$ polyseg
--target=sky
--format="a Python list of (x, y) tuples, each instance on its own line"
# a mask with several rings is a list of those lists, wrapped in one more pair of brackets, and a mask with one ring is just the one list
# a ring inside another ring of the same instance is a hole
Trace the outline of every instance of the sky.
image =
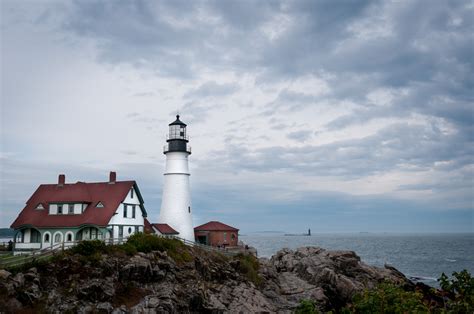
[(187, 125), (193, 152), (190, 158), (192, 200), (195, 226), (214, 219), (238, 227), (242, 234), (263, 231), (303, 232), (310, 228), (314, 232), (474, 232), (474, 187), (474, 1), (466, 1), (186, 1), (21, 1), (1, 0), (1, 68), (0, 227), (9, 227), (40, 183), (56, 183), (58, 174), (64, 173), (68, 183), (108, 181), (108, 171), (116, 171), (118, 180), (137, 180), (151, 221), (156, 222), (160, 209), (165, 159), (163, 152), (168, 126), (178, 111)]

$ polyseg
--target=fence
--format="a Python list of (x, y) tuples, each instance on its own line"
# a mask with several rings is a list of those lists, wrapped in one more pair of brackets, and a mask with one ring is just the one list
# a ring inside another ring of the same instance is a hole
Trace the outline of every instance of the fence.
[[(8, 268), (20, 266), (31, 262), (44, 260), (52, 256), (58, 251), (62, 251), (82, 241), (79, 240), (75, 241), (57, 243), (46, 248), (33, 251), (25, 252), (26, 254), (3, 256), (0, 255), (0, 268)], [(229, 256), (239, 254), (235, 252), (229, 252), (224, 249), (217, 248), (198, 243), (174, 236), (165, 236), (165, 237), (179, 240), (183, 242), (184, 244), (195, 247), (211, 252), (217, 252)], [(110, 238), (108, 239), (98, 239), (109, 245), (124, 244), (128, 239), (120, 238)]]

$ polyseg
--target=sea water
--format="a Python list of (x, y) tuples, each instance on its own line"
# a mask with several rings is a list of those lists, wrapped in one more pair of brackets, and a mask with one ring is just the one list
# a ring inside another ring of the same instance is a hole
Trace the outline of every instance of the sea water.
[(294, 249), (304, 246), (315, 246), (331, 250), (349, 250), (354, 251), (360, 256), (362, 261), (370, 265), (382, 267), (386, 264), (393, 266), (410, 278), (434, 286), (438, 286), (437, 280), (443, 272), (449, 276), (455, 271), (466, 269), (474, 276), (474, 233), (464, 234), (384, 234), (358, 233), (356, 234), (314, 234), (310, 236), (286, 236), (282, 234), (254, 234), (240, 235), (240, 240), (247, 244), (256, 248), (259, 257), (270, 257), (282, 248)]

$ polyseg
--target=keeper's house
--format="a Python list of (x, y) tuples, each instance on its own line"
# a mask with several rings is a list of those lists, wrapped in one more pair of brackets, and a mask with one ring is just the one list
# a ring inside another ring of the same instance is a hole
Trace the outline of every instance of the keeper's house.
[(62, 242), (67, 246), (72, 245), (72, 241), (96, 239), (125, 239), (135, 233), (144, 231), (144, 220), (147, 215), (139, 188), (135, 181), (116, 181), (116, 172), (110, 172), (109, 181), (105, 182), (91, 183), (79, 182), (71, 184), (65, 182), (65, 175), (59, 175), (58, 184), (41, 184), (26, 203), (24, 208), (11, 226), (15, 231), (14, 248), (15, 252), (34, 250), (46, 248)]

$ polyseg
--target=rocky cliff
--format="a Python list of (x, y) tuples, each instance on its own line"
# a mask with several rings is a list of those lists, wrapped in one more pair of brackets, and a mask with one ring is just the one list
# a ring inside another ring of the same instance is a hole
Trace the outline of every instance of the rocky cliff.
[(364, 264), (353, 251), (328, 251), (320, 248), (306, 247), (294, 251), (286, 249), (280, 251), (270, 259), (253, 260), (251, 256), (225, 257), (217, 253), (210, 253), (194, 248), (186, 247), (186, 258), (179, 258), (164, 251), (155, 251), (132, 255), (107, 253), (88, 257), (70, 253), (62, 255), (49, 262), (19, 272), (0, 270), (0, 311), (13, 312), (21, 311), (48, 312), (111, 312), (115, 313), (176, 312), (292, 312), (302, 299), (316, 300), (322, 310), (337, 309), (349, 302), (355, 293), (386, 280), (402, 285), (412, 285), (402, 274), (393, 268), (377, 268)]

